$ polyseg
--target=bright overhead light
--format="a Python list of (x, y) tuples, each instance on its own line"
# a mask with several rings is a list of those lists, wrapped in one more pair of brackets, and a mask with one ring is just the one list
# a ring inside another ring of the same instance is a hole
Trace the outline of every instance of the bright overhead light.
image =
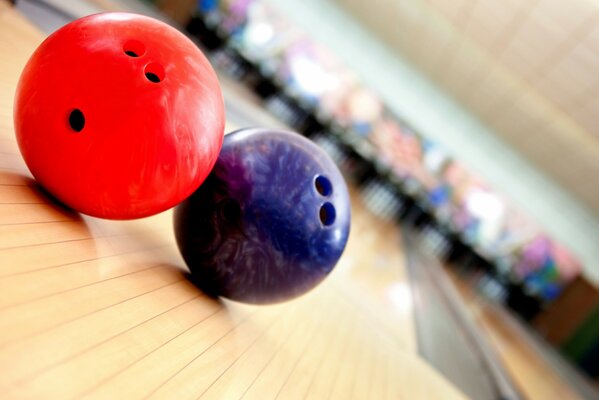
[(246, 35), (246, 39), (250, 44), (258, 47), (264, 45), (270, 41), (274, 36), (274, 30), (272, 26), (267, 23), (263, 22), (249, 25), (247, 29)]
[(291, 58), (290, 65), (291, 72), (301, 91), (310, 95), (319, 96), (337, 85), (337, 79), (324, 71), (322, 67), (307, 57), (301, 56)]

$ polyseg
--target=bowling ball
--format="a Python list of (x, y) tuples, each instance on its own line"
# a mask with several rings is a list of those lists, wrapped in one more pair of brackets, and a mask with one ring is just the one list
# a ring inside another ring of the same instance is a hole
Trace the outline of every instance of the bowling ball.
[(49, 36), (34, 52), (23, 71), (16, 92), (14, 118), (16, 135), (21, 153), (32, 174), (56, 198), (80, 212), (94, 216), (113, 219), (132, 219), (151, 215), (172, 207), (192, 194), (208, 175), (218, 156), (224, 135), (224, 105), (219, 83), (210, 64), (195, 44), (174, 28), (148, 17), (127, 13), (105, 13), (85, 17), (68, 24)]
[(309, 140), (295, 133), (262, 129), (245, 129), (226, 135), (223, 147), (213, 171), (201, 187), (188, 199), (175, 208), (174, 226), (178, 246), (197, 285), (210, 294), (248, 303), (261, 304), (280, 302), (296, 297), (313, 288), (331, 272), (345, 248), (350, 228), (350, 205), (347, 187), (338, 169), (325, 152)]

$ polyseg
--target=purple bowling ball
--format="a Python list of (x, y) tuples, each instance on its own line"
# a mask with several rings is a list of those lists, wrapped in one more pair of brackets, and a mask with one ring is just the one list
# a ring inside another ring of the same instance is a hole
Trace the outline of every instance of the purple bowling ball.
[(294, 298), (312, 289), (332, 271), (346, 246), (350, 227), (350, 205), (347, 187), (339, 170), (326, 153), (308, 139), (291, 132), (263, 129), (244, 129), (226, 135), (218, 161), (208, 178), (194, 194), (176, 208), (174, 216), (175, 233), (179, 248), (196, 284), (209, 294), (226, 297), (236, 301), (258, 304), (276, 303)]

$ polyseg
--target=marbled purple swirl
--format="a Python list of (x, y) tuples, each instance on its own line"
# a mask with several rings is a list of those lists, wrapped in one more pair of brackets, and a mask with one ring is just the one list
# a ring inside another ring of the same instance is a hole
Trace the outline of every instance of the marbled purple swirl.
[[(249, 303), (270, 303), (284, 301), (304, 293), (318, 284), (332, 270), (345, 248), (350, 228), (350, 204), (346, 185), (338, 169), (325, 152), (306, 138), (294, 133), (261, 129), (245, 129), (226, 136), (220, 156), (210, 176), (192, 196), (176, 208), (175, 215), (175, 231), (179, 248), (198, 285), (209, 293)], [(319, 193), (314, 181), (320, 175), (330, 182), (333, 191), (327, 195)], [(334, 210), (334, 215), (330, 212), (322, 219), (320, 213), (324, 203)]]

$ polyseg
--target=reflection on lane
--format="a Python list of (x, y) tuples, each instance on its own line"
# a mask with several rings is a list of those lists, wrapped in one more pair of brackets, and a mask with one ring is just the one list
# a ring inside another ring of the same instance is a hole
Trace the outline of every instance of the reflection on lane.
[(404, 234), (406, 244), (407, 262), (411, 285), (414, 296), (414, 311), (418, 341), (419, 353), (446, 377), (473, 399), (517, 399), (521, 398), (501, 365), (500, 361), (467, 311), (449, 281), (439, 262), (422, 248), (413, 231), (406, 228)]

